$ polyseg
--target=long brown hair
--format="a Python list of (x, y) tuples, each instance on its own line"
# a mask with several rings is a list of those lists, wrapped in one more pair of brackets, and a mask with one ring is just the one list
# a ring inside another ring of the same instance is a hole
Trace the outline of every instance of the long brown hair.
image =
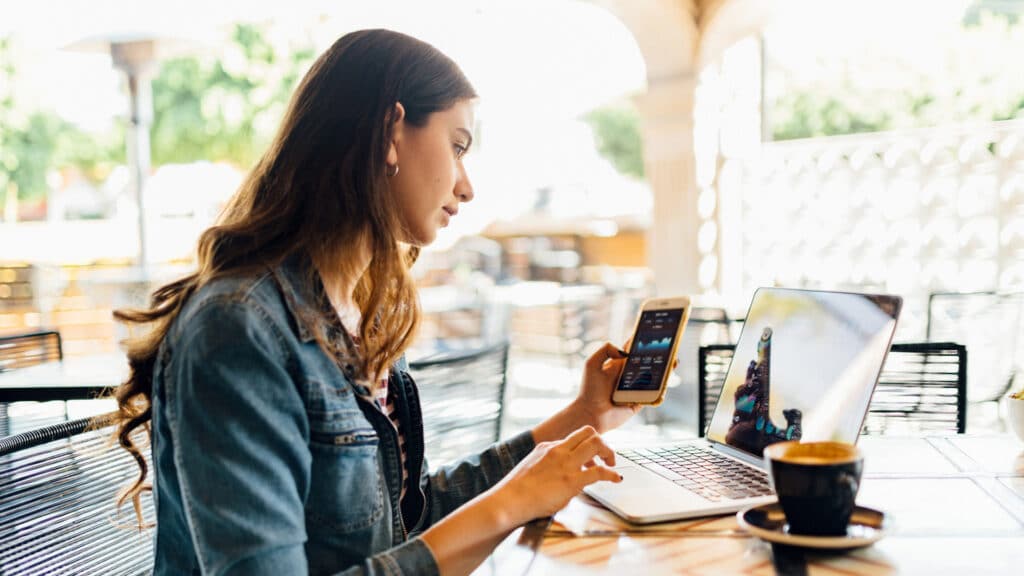
[(377, 375), (397, 360), (408, 346), (420, 318), (409, 267), (419, 249), (401, 244), (402, 231), (395, 200), (389, 190), (385, 159), (396, 119), (396, 102), (405, 108), (404, 121), (414, 126), (425, 126), (429, 115), (477, 95), (457, 65), (432, 46), (406, 35), (386, 30), (364, 30), (345, 35), (316, 60), (295, 91), (275, 139), (225, 208), (217, 223), (202, 233), (198, 241), (197, 272), (156, 289), (149, 309), (115, 311), (116, 320), (147, 327), (144, 335), (128, 342), (129, 378), (113, 392), (119, 407), (115, 438), (137, 460), (141, 474), (119, 497), (118, 506), (131, 497), (138, 515), (140, 494), (152, 487), (146, 484), (147, 464), (131, 436), (134, 430), (152, 420), (153, 371), (158, 350), (171, 325), (191, 295), (215, 278), (267, 269), (295, 253), (304, 251), (321, 270), (338, 262), (340, 254), (358, 242), (368, 242), (372, 255), (368, 270), (357, 280), (354, 297), (361, 311), (361, 360), (364, 373)]

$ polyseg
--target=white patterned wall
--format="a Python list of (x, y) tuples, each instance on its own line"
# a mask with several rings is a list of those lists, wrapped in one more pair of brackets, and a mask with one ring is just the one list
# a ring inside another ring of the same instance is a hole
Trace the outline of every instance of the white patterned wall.
[(722, 222), (724, 232), (742, 235), (742, 284), (745, 292), (762, 285), (880, 290), (904, 295), (908, 302), (901, 324), (901, 337), (923, 337), (924, 304), (929, 292), (1024, 288), (1024, 120), (985, 124), (764, 143), (756, 155), (732, 158), (723, 154), (718, 183), (719, 198), (741, 198), (740, 214), (731, 222)]

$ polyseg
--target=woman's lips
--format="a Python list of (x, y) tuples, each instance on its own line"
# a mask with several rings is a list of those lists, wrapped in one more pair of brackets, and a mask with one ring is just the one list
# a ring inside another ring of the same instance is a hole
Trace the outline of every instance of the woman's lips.
[(446, 227), (450, 222), (451, 218), (452, 218), (458, 213), (458, 209), (452, 209), (447, 207), (443, 207), (444, 221), (443, 219), (442, 227)]

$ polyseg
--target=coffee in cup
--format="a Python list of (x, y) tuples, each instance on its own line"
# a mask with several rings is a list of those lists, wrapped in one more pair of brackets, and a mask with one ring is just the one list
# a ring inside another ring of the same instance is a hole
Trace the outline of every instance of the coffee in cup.
[(853, 511), (863, 469), (863, 456), (855, 445), (838, 442), (809, 442), (787, 441), (773, 444), (764, 449), (764, 457), (769, 471), (770, 481), (785, 515), (789, 532), (794, 534), (840, 536), (846, 534), (846, 528)]

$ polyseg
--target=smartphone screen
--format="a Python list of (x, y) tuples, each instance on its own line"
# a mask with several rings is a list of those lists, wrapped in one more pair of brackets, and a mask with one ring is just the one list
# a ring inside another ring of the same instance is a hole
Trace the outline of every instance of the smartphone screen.
[(666, 370), (670, 369), (672, 361), (671, 355), (679, 326), (683, 316), (684, 308), (642, 311), (637, 330), (634, 335), (629, 357), (621, 375), (617, 389), (621, 391), (645, 391), (658, 390), (661, 386)]

